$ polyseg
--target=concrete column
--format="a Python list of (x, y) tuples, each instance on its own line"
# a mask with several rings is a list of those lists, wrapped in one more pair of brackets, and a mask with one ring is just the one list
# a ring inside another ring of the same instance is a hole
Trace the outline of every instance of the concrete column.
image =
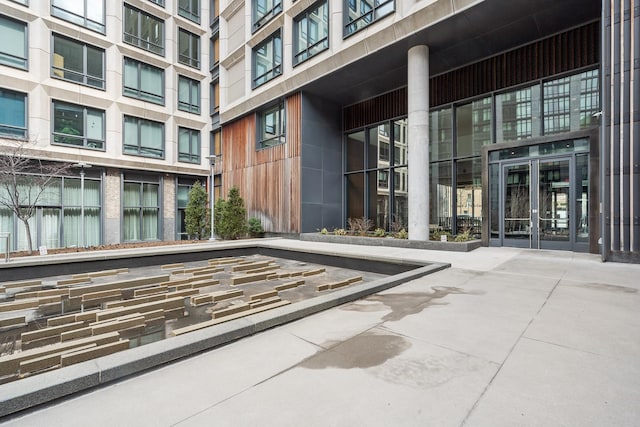
[(429, 240), (429, 234), (429, 48), (424, 45), (411, 47), (408, 52), (408, 190), (408, 231), (410, 240)]

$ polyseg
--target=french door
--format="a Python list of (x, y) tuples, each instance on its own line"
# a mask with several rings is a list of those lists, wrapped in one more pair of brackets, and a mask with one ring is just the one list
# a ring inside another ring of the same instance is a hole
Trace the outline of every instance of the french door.
[(501, 245), (528, 248), (574, 250), (576, 240), (575, 213), (573, 208), (576, 204), (576, 193), (574, 189), (575, 161), (573, 156), (545, 159), (539, 158), (501, 164), (500, 182), (499, 237)]

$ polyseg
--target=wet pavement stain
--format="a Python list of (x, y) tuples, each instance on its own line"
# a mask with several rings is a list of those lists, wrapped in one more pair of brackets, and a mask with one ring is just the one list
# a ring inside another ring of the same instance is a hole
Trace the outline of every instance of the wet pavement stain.
[(624, 286), (595, 283), (586, 283), (584, 284), (580, 284), (579, 287), (596, 290), (606, 291), (616, 293), (637, 293), (638, 289), (633, 288)]
[(302, 362), (299, 366), (310, 369), (323, 369), (330, 368), (347, 369), (358, 368), (365, 369), (381, 365), (387, 361), (399, 355), (406, 350), (411, 347), (411, 343), (401, 336), (386, 334), (364, 333), (347, 340), (335, 346), (328, 350), (323, 350)]
[[(409, 315), (416, 314), (431, 306), (438, 305), (447, 305), (449, 302), (439, 301), (445, 297), (452, 294), (456, 294), (479, 295), (485, 293), (481, 291), (471, 291), (456, 287), (435, 286), (431, 288), (433, 292), (386, 293), (369, 296), (363, 301), (381, 303), (388, 307), (391, 311), (382, 318), (383, 321), (398, 321)], [(372, 312), (372, 308), (368, 305), (354, 303), (341, 308), (347, 310), (363, 312)]]

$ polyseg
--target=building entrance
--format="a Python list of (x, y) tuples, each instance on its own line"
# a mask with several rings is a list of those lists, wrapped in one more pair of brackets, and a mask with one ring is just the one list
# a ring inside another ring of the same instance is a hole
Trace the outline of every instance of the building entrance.
[(491, 165), (490, 181), (491, 229), (491, 245), (544, 249), (583, 251), (588, 249), (585, 245), (588, 241), (589, 232), (588, 223), (588, 154), (569, 153), (547, 156), (539, 156), (539, 150), (536, 157), (506, 159)]

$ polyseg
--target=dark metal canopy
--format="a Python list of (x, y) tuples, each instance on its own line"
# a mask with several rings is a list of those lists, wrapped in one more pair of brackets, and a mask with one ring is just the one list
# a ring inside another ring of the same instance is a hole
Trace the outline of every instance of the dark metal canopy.
[(596, 0), (487, 0), (475, 6), (422, 30), (414, 35), (344, 67), (305, 86), (303, 91), (332, 101), (345, 106), (407, 85), (407, 52), (410, 47), (423, 44), (430, 47), (430, 75), (437, 75), (523, 45), (599, 19), (602, 5)]

